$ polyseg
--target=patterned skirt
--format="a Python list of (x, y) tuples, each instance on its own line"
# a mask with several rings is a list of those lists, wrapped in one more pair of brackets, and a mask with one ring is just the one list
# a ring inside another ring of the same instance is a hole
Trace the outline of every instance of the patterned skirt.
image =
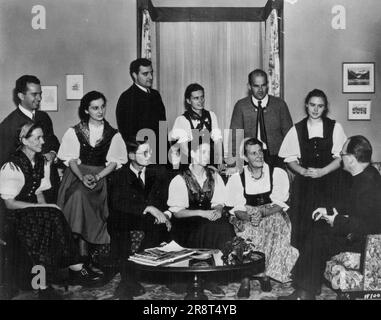
[[(230, 221), (233, 225), (237, 236), (249, 241), (252, 242), (256, 250), (264, 253), (265, 257), (266, 275), (282, 283), (290, 281), (290, 277), (291, 271), (297, 260), (299, 255), (299, 253), (297, 249), (291, 246), (290, 242), (291, 234), (291, 225), (287, 213), (277, 213), (270, 216), (263, 218), (258, 226), (254, 226), (248, 221), (243, 221), (238, 219), (234, 216), (230, 216)], [(258, 207), (253, 207), (247, 206), (249, 211), (258, 210)]]
[(45, 267), (48, 280), (52, 278), (59, 267), (66, 267), (80, 262), (77, 248), (73, 240), (70, 228), (61, 211), (55, 208), (49, 207), (29, 207), (27, 208), (7, 211), (7, 218), (12, 225), (17, 235), (18, 239), (30, 258), (33, 265), (41, 265)]
[[(109, 214), (107, 202), (107, 187), (105, 179), (101, 179), (97, 184), (94, 189), (90, 189), (84, 186), (82, 182), (73, 174), (71, 168), (66, 168), (59, 191), (57, 204), (62, 210), (71, 228), (72, 232), (80, 235), (86, 241), (93, 244), (106, 244), (110, 243), (110, 237), (107, 231), (106, 221)], [(98, 174), (105, 167), (101, 167), (82, 165), (78, 165), (82, 174)]]

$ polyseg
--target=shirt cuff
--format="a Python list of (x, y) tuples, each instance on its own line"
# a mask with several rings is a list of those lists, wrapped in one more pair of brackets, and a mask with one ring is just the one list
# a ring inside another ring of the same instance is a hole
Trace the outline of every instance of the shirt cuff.
[(284, 210), (282, 211), (287, 211), (289, 208), (289, 206), (285, 203), (281, 201), (277, 200), (272, 200), (272, 204), (274, 204), (279, 206)]
[(171, 219), (172, 215), (172, 212), (168, 210), (167, 210), (163, 212), (164, 214), (165, 215), (166, 215), (168, 219)]

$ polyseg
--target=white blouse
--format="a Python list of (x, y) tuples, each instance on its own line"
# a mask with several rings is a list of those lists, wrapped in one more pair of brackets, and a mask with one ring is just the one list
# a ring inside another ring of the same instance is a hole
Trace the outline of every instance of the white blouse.
[[(278, 205), (283, 208), (284, 211), (288, 210), (289, 206), (285, 203), (289, 197), (289, 180), (286, 171), (276, 166), (273, 171), (273, 188), (270, 197), (272, 203)], [(246, 211), (245, 204), (246, 206), (246, 200), (244, 196), (244, 190), (241, 179), (240, 173), (235, 173), (230, 178), (226, 186), (226, 193), (227, 197), (226, 201), (226, 205), (234, 208), (230, 211), (233, 215), (236, 210)], [(253, 195), (268, 192), (271, 190), (271, 185), (269, 177), (270, 172), (269, 167), (265, 162), (263, 169), (263, 174), (261, 178), (257, 180), (253, 179), (247, 166), (244, 166), (245, 184), (246, 193)]]
[[(300, 148), (297, 133), (295, 126), (293, 126), (288, 132), (285, 137), (278, 153), (279, 157), (285, 158), (285, 162), (287, 163), (295, 161), (299, 162), (298, 160), (301, 156)], [(343, 146), (347, 139), (347, 138), (341, 125), (336, 121), (333, 132), (333, 145), (331, 150), (333, 157), (339, 157)], [(307, 120), (307, 127), (308, 131), (309, 139), (316, 137), (323, 137), (323, 122), (319, 122), (312, 125)]]
[[(1, 168), (0, 173), (0, 190), (1, 198), (5, 200), (9, 199), (13, 199), (19, 194), (23, 187), (25, 183), (25, 178), (23, 173), (20, 168), (13, 163), (12, 162), (8, 162)], [(35, 192), (36, 195), (42, 192), (51, 188), (50, 177), (50, 163), (46, 163), (44, 167), (44, 177), (41, 181), (39, 188)]]
[[(168, 199), (167, 203), (169, 207), (169, 211), (175, 213), (188, 208), (189, 206), (188, 190), (185, 181), (181, 175), (178, 175), (174, 178), (173, 178), (169, 186), (169, 190)], [(218, 173), (214, 174), (215, 182), (215, 186), (213, 195), (211, 201), (211, 207), (214, 207), (218, 205), (223, 205), (225, 202), (225, 185), (221, 177), (217, 174)], [(196, 177), (198, 184), (202, 187), (204, 183), (207, 178), (205, 171), (201, 178)]]
[[(82, 164), (79, 158), (80, 154), (80, 143), (75, 132), (74, 128), (69, 128), (65, 133), (62, 140), (58, 153), (58, 158), (64, 161), (65, 165), (69, 167), (69, 161), (77, 158), (77, 164)], [(110, 147), (106, 156), (106, 167), (109, 163), (113, 162), (117, 163), (117, 169), (127, 162), (127, 151), (126, 146), (122, 137), (120, 133), (116, 133), (113, 137), (111, 142)], [(102, 138), (104, 126), (97, 127), (92, 125), (89, 122), (90, 141), (90, 145), (95, 148), (96, 142)]]
[[(188, 120), (184, 115), (180, 115), (182, 116), (177, 117), (174, 124), (172, 129), (169, 133), (168, 137), (169, 141), (174, 141), (178, 140), (178, 143), (182, 143), (192, 141), (193, 138), (191, 126)], [(210, 135), (212, 140), (216, 142), (217, 141), (222, 139), (222, 134), (218, 124), (217, 118), (214, 112), (209, 111), (211, 116), (212, 128)], [(195, 128), (198, 124), (198, 120), (191, 120)]]

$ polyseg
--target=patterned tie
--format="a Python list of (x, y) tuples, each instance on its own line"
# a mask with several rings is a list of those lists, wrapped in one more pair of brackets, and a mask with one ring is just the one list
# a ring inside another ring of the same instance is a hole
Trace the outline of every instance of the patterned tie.
[(145, 186), (145, 185), (141, 176), (142, 172), (143, 171), (139, 171), (138, 174), (138, 179), (139, 183), (144, 190)]
[(268, 149), (267, 138), (265, 127), (264, 114), (264, 112), (262, 106), (262, 101), (259, 100), (258, 103), (257, 110), (258, 112), (256, 130), (256, 136), (258, 139), (264, 143), (264, 149)]

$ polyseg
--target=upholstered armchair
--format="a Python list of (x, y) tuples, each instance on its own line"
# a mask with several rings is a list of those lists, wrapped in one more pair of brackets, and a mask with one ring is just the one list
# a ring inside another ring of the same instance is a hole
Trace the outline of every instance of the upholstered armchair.
[(338, 299), (342, 300), (363, 299), (381, 299), (381, 234), (375, 235), (368, 235), (364, 254), (349, 252), (344, 252), (334, 256), (327, 263), (324, 275), (338, 295)]

